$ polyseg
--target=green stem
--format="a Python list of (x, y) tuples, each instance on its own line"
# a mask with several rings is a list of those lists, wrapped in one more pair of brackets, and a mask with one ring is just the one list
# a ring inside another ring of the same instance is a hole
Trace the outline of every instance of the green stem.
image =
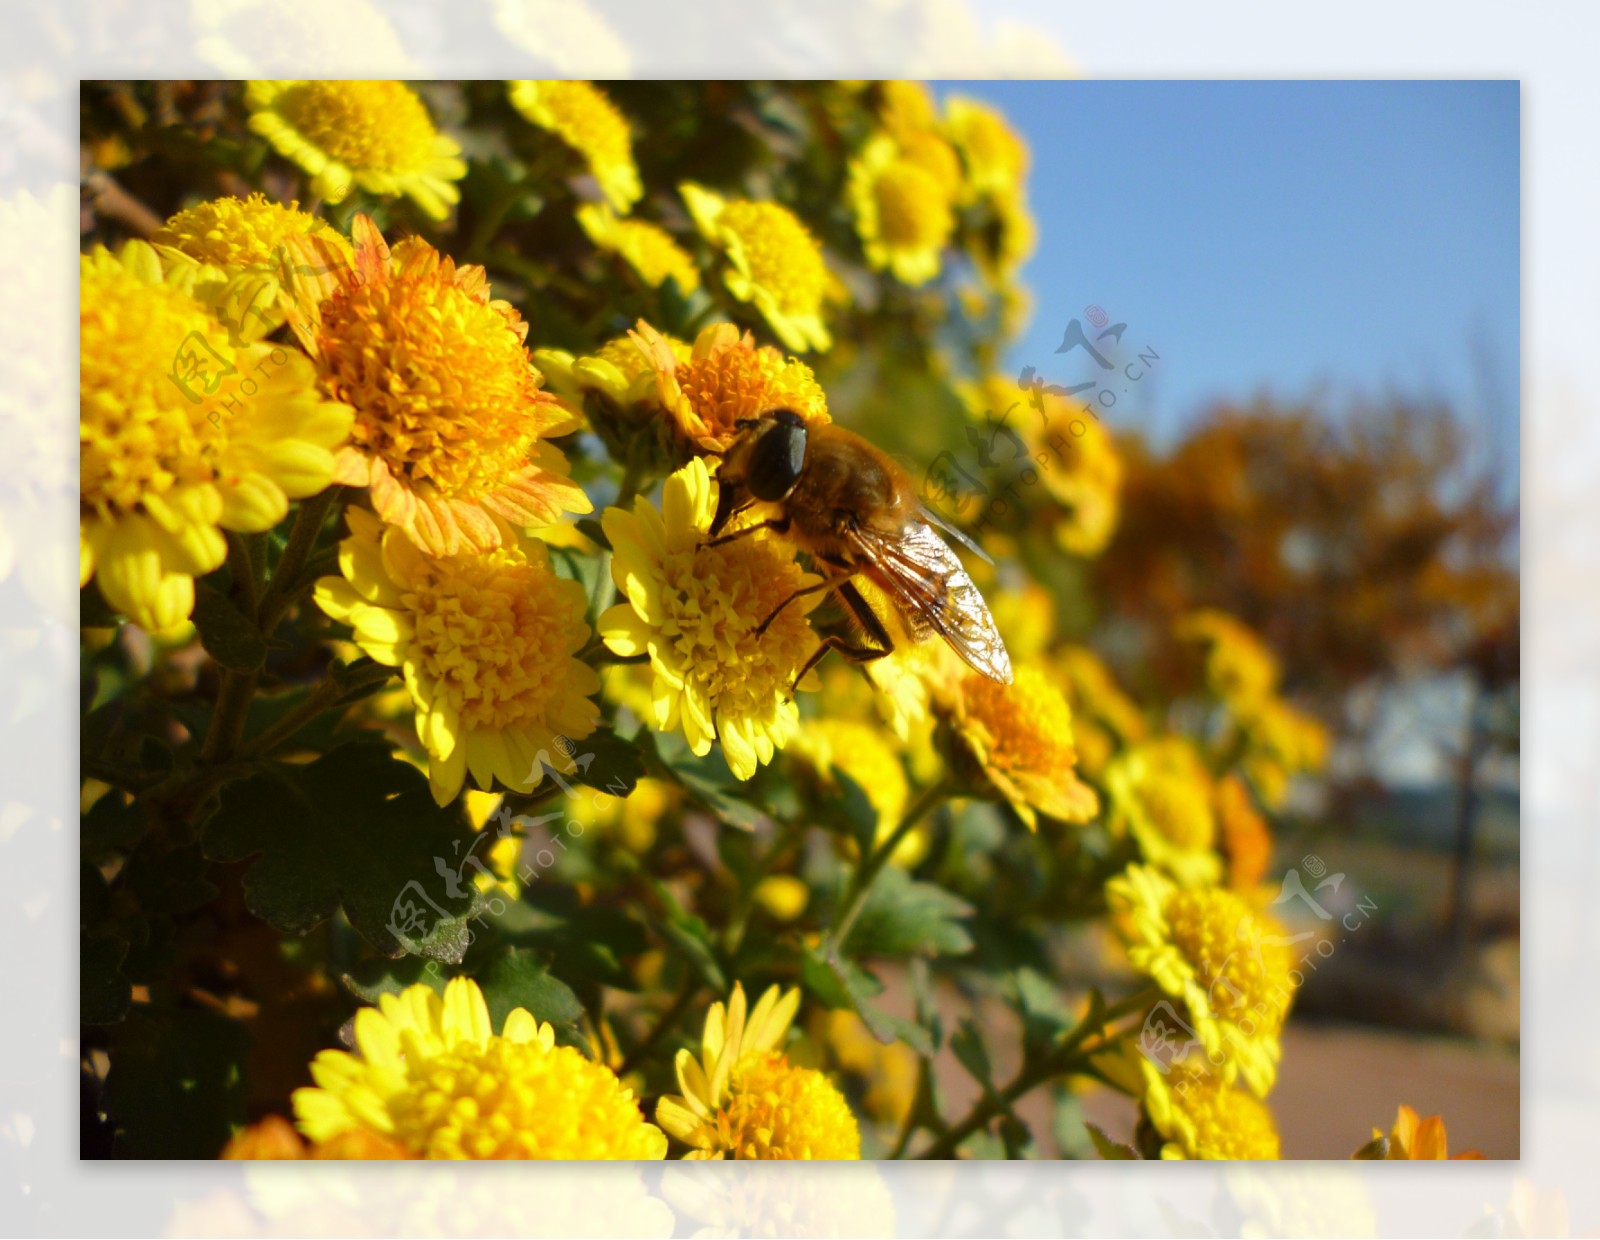
[(257, 684), (257, 673), (225, 670), (215, 709), (201, 749), (201, 760), (207, 764), (231, 761), (236, 753)]
[(854, 924), (864, 907), (873, 883), (901, 843), (925, 816), (951, 795), (953, 789), (949, 782), (941, 780), (932, 785), (919, 796), (890, 835), (864, 858), (854, 873), (830, 928), (829, 937), (833, 947), (842, 949)]
[(624, 510), (630, 510), (634, 500), (637, 496), (644, 478), (644, 469), (638, 461), (630, 459), (625, 465), (623, 475), (619, 483), (618, 492), (612, 506)]
[(340, 488), (329, 487), (318, 495), (302, 501), (283, 552), (273, 573), (272, 580), (261, 600), (258, 618), (263, 635), (271, 635), (303, 586), (299, 578)]
[(1084, 1024), (1042, 1058), (1031, 1063), (1025, 1063), (1013, 1080), (997, 1092), (986, 1091), (964, 1118), (948, 1129), (917, 1157), (924, 1160), (945, 1159), (954, 1156), (963, 1142), (998, 1117), (1009, 1112), (1018, 1100), (1033, 1089), (1057, 1077), (1072, 1074), (1087, 1064), (1089, 1057), (1103, 1050), (1114, 1037), (1103, 1037), (1086, 1051), (1082, 1045), (1096, 1034), (1103, 1034), (1110, 1024), (1147, 1006), (1160, 995), (1159, 988), (1151, 985), (1107, 1008), (1101, 1020), (1091, 1026)]
[(636, 1067), (653, 1049), (678, 1021), (700, 994), (701, 985), (696, 977), (686, 981), (673, 1001), (663, 1012), (642, 1040), (628, 1052), (617, 1071), (618, 1076), (624, 1076)]
[(381, 664), (372, 664), (357, 669), (346, 676), (330, 676), (298, 706), (289, 712), (242, 748), (241, 757), (250, 758), (268, 755), (348, 694), (368, 685), (388, 679), (394, 672), (394, 668)]
[(255, 559), (251, 543), (257, 536), (228, 531), (226, 535), (227, 549), (227, 565), (232, 582), (232, 589), (244, 615), (255, 616), (258, 604), (259, 584)]

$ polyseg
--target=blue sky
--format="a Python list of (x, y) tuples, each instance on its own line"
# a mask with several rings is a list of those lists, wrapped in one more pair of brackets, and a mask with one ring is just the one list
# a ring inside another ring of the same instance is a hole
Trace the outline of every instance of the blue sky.
[(1516, 82), (1010, 81), (942, 84), (937, 93), (974, 95), (1002, 107), (1033, 150), (1030, 196), (1039, 225), (1039, 245), (1024, 274), (1036, 297), (1032, 324), (1012, 356), (1014, 370), (1031, 363), (1051, 383), (1075, 384), (1096, 377), (1086, 354), (1054, 355), (1069, 321), (1093, 303), (1127, 325), (1123, 354), (1153, 347), (1162, 363), (1106, 417), (1109, 424), (1138, 422), (1162, 439), (1215, 398), (1381, 395), (1390, 392), (1447, 397), (1481, 430), (1483, 444), (1516, 479), (1519, 334), (1519, 86)]

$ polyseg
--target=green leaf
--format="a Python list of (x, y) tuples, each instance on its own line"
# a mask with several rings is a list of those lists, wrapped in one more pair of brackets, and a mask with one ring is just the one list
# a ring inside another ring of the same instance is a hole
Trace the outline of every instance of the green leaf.
[(1131, 1146), (1112, 1141), (1102, 1130), (1092, 1123), (1085, 1122), (1084, 1126), (1097, 1153), (1105, 1160), (1137, 1160), (1137, 1154)]
[(576, 743), (576, 752), (569, 757), (577, 769), (571, 777), (588, 786), (618, 797), (629, 796), (645, 773), (645, 762), (636, 745), (619, 738), (612, 729), (603, 727)]
[(192, 618), (204, 649), (220, 665), (230, 670), (247, 673), (259, 670), (265, 662), (267, 644), (255, 621), (245, 616), (232, 601), (206, 582), (201, 580), (195, 586), (195, 602)]
[(373, 958), (362, 961), (351, 970), (341, 975), (340, 980), (350, 993), (367, 1004), (376, 1005), (382, 994), (398, 994), (413, 985), (425, 984), (442, 994), (447, 978), (437, 962), (420, 956), (406, 956), (398, 959)]
[(1043, 1046), (1053, 1043), (1074, 1024), (1072, 1015), (1060, 1001), (1058, 987), (1040, 972), (1030, 968), (1022, 968), (1013, 975), (1017, 996), (1017, 1006), (1023, 1020), (1025, 1042), (1029, 1045)]
[(252, 912), (288, 934), (303, 935), (341, 908), (365, 939), (385, 955), (416, 954), (459, 963), (469, 941), (467, 922), (481, 900), (473, 884), (475, 837), (462, 818), (460, 805), (438, 808), (421, 771), (393, 757), (388, 743), (363, 740), (343, 745), (307, 765), (272, 764), (261, 774), (228, 785), (203, 837), (206, 856), (233, 863), (261, 853), (244, 880), (246, 903)]
[(1388, 1159), (1389, 1143), (1389, 1137), (1380, 1134), (1362, 1146), (1351, 1156), (1353, 1160), (1384, 1160)]
[(649, 944), (646, 929), (639, 921), (618, 909), (585, 905), (573, 889), (538, 882), (524, 889), (523, 903), (514, 907), (504, 920), (508, 924), (522, 915), (532, 921), (530, 927), (519, 927), (505, 936), (516, 946), (536, 952), (556, 974), (581, 989), (593, 984), (627, 990), (637, 989), (637, 983), (621, 960), (644, 952)]
[(488, 1005), (493, 1027), (500, 1031), (508, 1014), (515, 1008), (524, 1008), (538, 1021), (547, 1022), (570, 1034), (575, 1033), (577, 1024), (583, 1014), (583, 1006), (575, 993), (563, 982), (551, 975), (547, 967), (534, 952), (512, 948), (497, 958), (478, 979)]
[(850, 961), (841, 959), (830, 952), (806, 946), (802, 950), (801, 984), (827, 1006), (855, 1011), (878, 1040), (886, 1044), (899, 1041), (911, 1046), (919, 1055), (932, 1055), (934, 1048), (928, 1031), (915, 1022), (884, 1011), (869, 1001), (884, 990), (883, 984), (871, 973)]
[(891, 956), (963, 954), (971, 949), (973, 941), (956, 919), (969, 916), (973, 910), (965, 901), (935, 885), (913, 881), (903, 869), (890, 865), (878, 875), (844, 947), (848, 955)]
[(695, 757), (678, 734), (649, 733), (643, 744), (650, 746), (650, 755), (656, 758), (664, 776), (682, 787), (692, 800), (727, 825), (746, 830), (753, 830), (765, 819), (760, 811), (743, 799), (741, 791), (746, 785), (730, 783), (724, 762), (718, 758), (717, 765), (723, 769), (720, 776), (709, 759)]
[(85, 933), (80, 940), (80, 1021), (85, 1024), (109, 1024), (122, 1020), (131, 1004), (131, 985), (121, 972), (121, 966), (129, 951), (129, 944), (120, 938), (107, 935), (90, 935)]
[(831, 778), (838, 787), (837, 795), (828, 798), (820, 808), (823, 823), (842, 831), (855, 841), (862, 857), (871, 852), (876, 841), (880, 823), (880, 816), (859, 784), (837, 764), (831, 768)]
[(950, 1038), (949, 1045), (957, 1060), (986, 1091), (993, 1091), (992, 1067), (988, 1053), (977, 1027), (970, 1019), (963, 1019), (957, 1030)]
[(141, 1005), (130, 1009), (111, 1048), (104, 1103), (116, 1130), (115, 1154), (124, 1158), (214, 1159), (245, 1114), (246, 1084), (242, 1065), (251, 1039), (239, 1023), (205, 1008), (167, 1010)]

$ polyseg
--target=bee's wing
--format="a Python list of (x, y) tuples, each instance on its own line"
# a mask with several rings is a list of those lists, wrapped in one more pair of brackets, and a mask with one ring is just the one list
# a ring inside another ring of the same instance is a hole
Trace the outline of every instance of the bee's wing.
[(970, 667), (997, 682), (1011, 684), (1012, 670), (1007, 651), (983, 597), (955, 555), (934, 529), (920, 520), (912, 520), (902, 530), (887, 532), (865, 526), (848, 535), (863, 559), (876, 570), (868, 575), (911, 617), (926, 623), (945, 640)]

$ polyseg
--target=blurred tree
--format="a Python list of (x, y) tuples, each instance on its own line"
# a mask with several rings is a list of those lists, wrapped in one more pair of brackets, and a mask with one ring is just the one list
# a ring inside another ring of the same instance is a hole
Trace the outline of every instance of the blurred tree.
[[(1165, 639), (1176, 616), (1199, 607), (1222, 607), (1258, 630), (1283, 660), (1285, 690), (1311, 698), (1358, 751), (1384, 711), (1360, 708), (1355, 689), (1369, 705), (1433, 677), (1466, 677), (1468, 713), (1443, 755), (1458, 792), (1455, 870), (1447, 916), (1462, 935), (1479, 776), (1490, 755), (1515, 750), (1519, 604), (1515, 542), (1518, 510), (1490, 469), (1472, 465), (1467, 428), (1446, 406), (1400, 400), (1358, 407), (1339, 417), (1311, 405), (1218, 406), (1166, 454), (1135, 438), (1127, 442), (1123, 522), (1110, 549), (1093, 567), (1107, 612), (1134, 621), (1151, 653), (1150, 673), (1168, 693), (1182, 691), (1197, 672), (1190, 654)], [(1349, 790), (1371, 775), (1360, 762), (1345, 771)]]

